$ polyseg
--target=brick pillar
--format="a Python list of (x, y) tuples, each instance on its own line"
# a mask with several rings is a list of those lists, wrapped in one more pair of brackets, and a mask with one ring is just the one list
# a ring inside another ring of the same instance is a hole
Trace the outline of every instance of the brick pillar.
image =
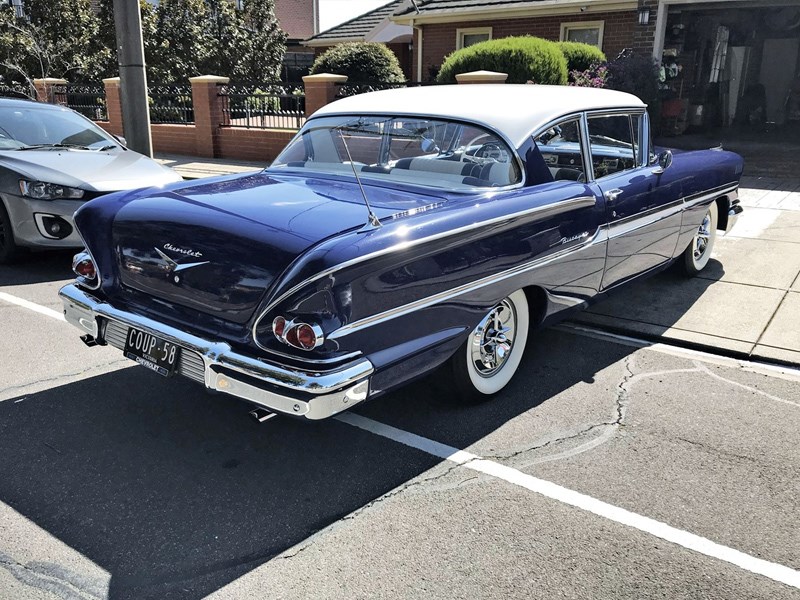
[(458, 84), (475, 84), (498, 83), (505, 83), (509, 74), (482, 70), (467, 73), (457, 74), (456, 79)]
[(122, 113), (120, 91), (120, 77), (103, 79), (105, 94), (106, 107), (109, 124), (109, 128), (113, 134), (120, 136), (124, 136), (124, 127)]
[(223, 110), (223, 98), (219, 93), (219, 85), (228, 83), (230, 78), (208, 75), (188, 78), (191, 83), (196, 141), (196, 152), (198, 156), (212, 158), (219, 155), (219, 128), (224, 123), (225, 117)]
[(58, 87), (67, 84), (67, 80), (55, 78), (45, 78), (43, 79), (34, 79), (34, 85), (38, 101), (54, 104), (66, 104), (66, 98), (59, 92)]
[(339, 84), (347, 83), (348, 77), (343, 75), (337, 75), (324, 73), (314, 75), (304, 76), (303, 79), (305, 90), (305, 111), (306, 117), (309, 117), (315, 112), (322, 107), (333, 102), (336, 98)]
[[(655, 35), (656, 31), (658, 10), (659, 4), (658, 0), (640, 0), (633, 37), (633, 44), (632, 46), (634, 53), (642, 55), (652, 54), (654, 50)], [(645, 25), (639, 24), (639, 12), (648, 11), (648, 21)]]

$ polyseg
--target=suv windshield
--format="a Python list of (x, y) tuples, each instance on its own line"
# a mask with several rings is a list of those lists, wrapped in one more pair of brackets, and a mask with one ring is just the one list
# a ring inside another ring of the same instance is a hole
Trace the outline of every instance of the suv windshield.
[(352, 175), (354, 167), (362, 179), (370, 178), (456, 190), (510, 186), (521, 181), (520, 171), (512, 150), (494, 133), (475, 125), (418, 117), (338, 116), (310, 120), (273, 163), (269, 170), (289, 169)]
[(27, 148), (46, 148), (50, 147), (85, 148), (95, 150), (117, 148), (118, 144), (101, 129), (81, 116), (69, 110), (59, 110), (38, 107), (34, 102), (30, 107), (18, 107), (0, 106), (0, 150), (19, 150)]

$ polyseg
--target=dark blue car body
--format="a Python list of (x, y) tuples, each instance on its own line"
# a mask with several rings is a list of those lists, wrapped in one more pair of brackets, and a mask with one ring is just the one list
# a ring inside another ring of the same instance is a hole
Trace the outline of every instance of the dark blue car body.
[[(522, 183), (509, 189), (450, 190), (367, 176), (286, 168), (109, 195), (89, 202), (74, 217), (98, 274), (92, 281), (82, 277), (61, 291), (68, 321), (82, 329), (90, 341), (124, 348), (131, 326), (181, 347), (178, 373), (276, 412), (316, 419), (327, 417), (432, 371), (456, 353), (486, 313), (516, 290), (526, 291), (532, 328), (551, 323), (625, 283), (660, 270), (685, 253), (712, 203), (718, 208), (718, 229), (729, 230), (740, 210), (736, 192), (743, 165), (740, 156), (720, 150), (675, 153), (665, 168), (656, 162), (663, 150), (644, 147), (640, 164), (600, 178), (556, 179), (534, 138), (551, 123), (538, 124), (515, 150), (522, 172)], [(287, 346), (271, 331), (277, 315), (316, 324), (324, 341), (310, 351)], [(643, 107), (631, 107), (643, 121), (641, 139), (650, 139)], [(381, 226), (368, 227), (365, 195)], [(585, 119), (592, 106), (559, 115)], [(175, 262), (165, 267), (164, 253)]]

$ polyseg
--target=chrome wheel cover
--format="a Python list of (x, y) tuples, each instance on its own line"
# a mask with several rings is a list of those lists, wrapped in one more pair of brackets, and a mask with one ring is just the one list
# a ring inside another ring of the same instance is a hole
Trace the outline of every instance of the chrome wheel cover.
[(514, 307), (508, 299), (504, 299), (484, 318), (473, 332), (470, 347), (470, 358), (475, 371), (482, 377), (489, 378), (501, 370), (509, 358), (514, 342), (517, 323), (517, 315)]
[(693, 248), (693, 257), (696, 262), (700, 261), (703, 257), (708, 248), (711, 235), (711, 215), (709, 211), (704, 218), (694, 237)]

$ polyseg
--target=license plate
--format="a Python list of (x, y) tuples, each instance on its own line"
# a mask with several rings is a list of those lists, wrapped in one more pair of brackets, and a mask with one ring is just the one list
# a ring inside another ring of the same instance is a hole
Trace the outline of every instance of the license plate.
[(127, 335), (124, 349), (124, 353), (126, 357), (135, 361), (141, 365), (167, 377), (173, 374), (180, 355), (180, 347), (172, 343), (153, 335), (130, 327)]

